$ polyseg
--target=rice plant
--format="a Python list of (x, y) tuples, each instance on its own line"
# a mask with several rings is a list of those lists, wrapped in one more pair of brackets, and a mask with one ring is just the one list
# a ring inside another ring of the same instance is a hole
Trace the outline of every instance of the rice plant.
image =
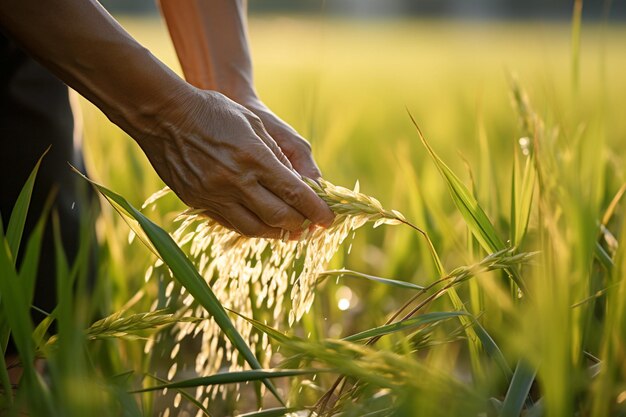
[[(399, 23), (394, 44), (379, 28), (349, 29), (368, 41), (367, 50), (377, 50), (408, 64), (392, 70), (399, 89), (391, 99), (365, 77), (380, 70), (360, 61), (362, 72), (350, 71), (342, 47), (360, 45), (354, 38), (339, 41), (327, 53), (336, 66), (338, 81), (320, 80), (320, 103), (298, 128), (314, 137), (317, 160), (334, 183), (351, 183), (359, 176), (362, 185), (349, 190), (326, 181), (308, 183), (338, 215), (331, 230), (312, 229), (298, 241), (245, 240), (195, 212), (186, 211), (167, 193), (158, 194), (143, 210), (135, 209), (159, 184), (132, 148), (101, 120), (87, 126), (101, 126), (103, 137), (89, 142), (93, 173), (106, 200), (95, 222), (101, 257), (96, 288), (88, 294), (71, 288), (82, 288), (90, 251), (85, 248), (72, 264), (57, 244), (58, 307), (40, 324), (29, 321), (38, 243), (47, 222), (61, 234), (53, 213), (45, 213), (32, 236), (21, 236), (34, 174), (28, 181), (12, 215), (0, 230), (0, 338), (4, 347), (11, 331), (20, 355), (16, 362), (0, 364), (0, 414), (43, 416), (127, 415), (292, 416), (618, 416), (626, 413), (624, 358), (624, 221), (623, 118), (615, 116), (623, 100), (619, 54), (605, 67), (609, 92), (590, 79), (589, 37), (575, 40), (574, 67), (557, 67), (557, 75), (572, 70), (572, 79), (547, 75), (549, 82), (530, 72), (538, 28), (523, 25), (498, 32), (504, 40), (499, 55), (514, 54), (513, 67), (522, 71), (520, 83), (515, 76), (497, 78), (492, 51), (471, 50), (475, 60), (461, 53), (464, 76), (450, 79), (437, 59), (443, 49), (452, 58), (459, 47), (446, 41), (446, 27), (425, 22), (427, 33)], [(298, 123), (296, 86), (286, 81), (275, 104)], [(483, 110), (469, 106), (464, 85), (478, 84), (485, 70), (494, 76), (484, 86)], [(276, 45), (274, 25), (257, 21), (261, 49)], [(260, 86), (267, 91), (277, 65), (260, 57)], [(606, 49), (618, 48), (624, 30), (611, 27)], [(570, 56), (562, 44), (546, 46), (554, 56)], [(14, 387), (9, 374), (22, 367), (23, 378)], [(414, 72), (416, 56), (429, 87)], [(305, 22), (300, 35), (309, 39), (311, 24)], [(530, 42), (525, 48), (510, 48), (514, 42)], [(419, 39), (438, 44), (435, 52)], [(127, 241), (128, 225), (136, 238)], [(312, 81), (302, 72), (301, 84)], [(15, 263), (20, 252), (27, 261)], [(581, 36), (577, 24), (572, 36)]]

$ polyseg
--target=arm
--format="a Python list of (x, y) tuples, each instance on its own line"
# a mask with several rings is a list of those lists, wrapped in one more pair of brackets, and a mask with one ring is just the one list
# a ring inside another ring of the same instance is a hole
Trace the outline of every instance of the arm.
[(275, 140), (294, 167), (300, 174), (314, 179), (319, 178), (321, 174), (312, 157), (310, 146), (296, 131), (267, 108), (259, 98), (254, 88), (251, 62), (248, 45), (245, 14), (245, 0), (160, 0), (161, 10), (167, 24), (185, 76), (188, 81), (199, 88), (219, 91), (252, 111), (260, 118), (271, 137)]
[(39, 0), (0, 0), (0, 27), (64, 81), (95, 104), (114, 122), (136, 140), (161, 178), (190, 206), (203, 209), (211, 216), (225, 225), (247, 235), (278, 237), (282, 229), (298, 230), (306, 217), (317, 224), (327, 225), (333, 220), (329, 208), (289, 169), (289, 163), (253, 113), (217, 92), (200, 90), (182, 80), (125, 32), (109, 14), (94, 0), (55, 0), (44, 7)]

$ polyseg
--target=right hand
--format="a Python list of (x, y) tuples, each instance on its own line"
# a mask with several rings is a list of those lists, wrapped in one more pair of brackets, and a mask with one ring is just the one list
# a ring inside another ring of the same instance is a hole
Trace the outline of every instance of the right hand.
[(327, 205), (300, 179), (279, 147), (265, 129), (260, 119), (249, 110), (217, 92), (197, 89), (189, 85), (187, 89), (172, 100), (153, 129), (138, 138), (138, 142), (158, 174), (169, 187), (190, 207), (205, 210), (206, 214), (224, 226), (250, 237), (281, 238), (286, 230), (296, 235), (302, 230), (306, 218), (314, 224), (327, 227), (332, 223), (334, 215)]

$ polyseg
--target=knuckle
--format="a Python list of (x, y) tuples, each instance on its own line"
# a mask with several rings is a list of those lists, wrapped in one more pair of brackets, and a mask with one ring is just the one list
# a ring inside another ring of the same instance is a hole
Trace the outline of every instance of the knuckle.
[(255, 114), (249, 111), (245, 112), (245, 116), (250, 124), (255, 130), (264, 129), (265, 129), (264, 125), (260, 118)]
[(247, 167), (257, 167), (264, 164), (271, 157), (271, 153), (268, 149), (263, 143), (259, 141), (258, 143), (252, 143), (245, 147), (238, 150), (236, 157), (238, 163)]
[(270, 226), (288, 229), (291, 229), (289, 218), (290, 210), (286, 207), (277, 207), (271, 214), (266, 221), (267, 221)]
[(287, 186), (283, 190), (282, 196), (284, 201), (292, 207), (296, 207), (300, 206), (303, 200), (302, 192), (296, 188)]
[(246, 147), (241, 149), (237, 151), (237, 159), (240, 163), (248, 165), (254, 164), (258, 161), (259, 155), (257, 150), (250, 147)]

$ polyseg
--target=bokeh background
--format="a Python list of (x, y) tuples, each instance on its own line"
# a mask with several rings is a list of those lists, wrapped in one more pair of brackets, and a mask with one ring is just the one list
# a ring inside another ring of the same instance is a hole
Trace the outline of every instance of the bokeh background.
[[(554, 157), (569, 173), (556, 179), (570, 181), (581, 194), (573, 197), (581, 214), (591, 206), (598, 211), (605, 208), (625, 178), (626, 157), (626, 44), (626, 2), (582, 1), (582, 28), (579, 33), (572, 27), (573, 1), (437, 0), (412, 1), (406, 0), (250, 0), (249, 30), (257, 90), (267, 105), (299, 131), (312, 143), (314, 155), (326, 179), (349, 188), (359, 179), (362, 192), (377, 197), (385, 207), (402, 211), (408, 219), (428, 232), (447, 269), (476, 262), (482, 255), (472, 248), (467, 227), (454, 205), (446, 186), (426, 152), (406, 111), (411, 113), (436, 151), (474, 194), (502, 236), (508, 235), (513, 155), (520, 152), (519, 139), (524, 135), (511, 96), (511, 82), (517, 80), (550, 130), (558, 133), (559, 154)], [(293, 331), (314, 340), (342, 336), (381, 324), (408, 298), (406, 292), (365, 282), (329, 281), (319, 291), (313, 309)], [(134, 142), (107, 120), (97, 109), (83, 101), (86, 160), (91, 176), (138, 205), (163, 186)], [(345, 267), (366, 273), (423, 284), (431, 282), (438, 276), (424, 240), (410, 228), (386, 227), (361, 229), (351, 242), (336, 255), (330, 268)], [(108, 311), (117, 311), (142, 288), (146, 292), (143, 311), (153, 302), (157, 289), (144, 286), (144, 273), (154, 259), (138, 241), (128, 245), (127, 227), (106, 204), (97, 223), (102, 250), (100, 297), (106, 301)], [(497, 275), (481, 278), (485, 300), (475, 306), (466, 288), (459, 289), (463, 300), (478, 315), (497, 341), (513, 353), (551, 340), (540, 335), (559, 329), (560, 324), (521, 310), (508, 316), (512, 304)], [(102, 2), (131, 34), (176, 71), (181, 72), (167, 31), (152, 0), (140, 1), (107, 0)], [(459, 375), (451, 364), (467, 365), (458, 345), (449, 345), (427, 359), (428, 366)], [(172, 219), (184, 207), (173, 198), (164, 200), (150, 216), (167, 229), (173, 230)], [(571, 366), (540, 375), (568, 380)], [(559, 338), (550, 352), (559, 359), (568, 340)], [(568, 294), (561, 308), (584, 297), (583, 292)], [(573, 251), (583, 238), (566, 236)], [(453, 308), (442, 298), (434, 308), (444, 310)], [(595, 240), (594, 230), (588, 229), (584, 239)], [(545, 319), (545, 328), (537, 330), (531, 326)], [(556, 258), (568, 259), (570, 246)], [(532, 217), (530, 230), (537, 231), (537, 219)], [(516, 314), (522, 324), (511, 329)], [(553, 299), (548, 295), (541, 299), (549, 306)], [(567, 401), (579, 395), (572, 388)], [(572, 334), (582, 330), (572, 323)]]
[[(312, 142), (314, 155), (327, 180), (350, 187), (359, 179), (362, 191), (380, 199), (384, 206), (400, 210), (415, 222), (427, 222), (433, 236), (446, 236), (442, 249), (454, 260), (454, 251), (445, 251), (462, 244), (466, 234), (445, 187), (417, 137), (406, 111), (411, 112), (437, 151), (465, 182), (475, 181), (479, 199), (497, 224), (498, 213), (508, 213), (511, 159), (521, 134), (518, 119), (511, 102), (510, 79), (517, 78), (539, 111), (574, 132), (583, 125), (602, 126), (601, 135), (615, 152), (611, 168), (621, 175), (626, 133), (626, 118), (622, 117), (626, 94), (626, 49), (625, 2), (584, 1), (580, 53), (575, 59), (571, 21), (573, 6), (572, 1), (420, 1), (332, 0), (274, 1), (250, 0), (249, 31), (257, 89), (264, 102)], [(86, 146), (90, 174), (138, 204), (162, 186), (137, 146), (88, 103), (84, 103)], [(408, 254), (424, 251), (410, 231), (378, 229), (358, 234), (346, 266), (372, 273), (401, 276), (407, 279), (428, 279), (421, 257)], [(167, 30), (153, 1), (102, 1), (129, 32), (175, 70), (181, 72)], [(145, 267), (138, 261), (122, 263), (129, 269)], [(129, 252), (120, 248), (120, 256)]]

